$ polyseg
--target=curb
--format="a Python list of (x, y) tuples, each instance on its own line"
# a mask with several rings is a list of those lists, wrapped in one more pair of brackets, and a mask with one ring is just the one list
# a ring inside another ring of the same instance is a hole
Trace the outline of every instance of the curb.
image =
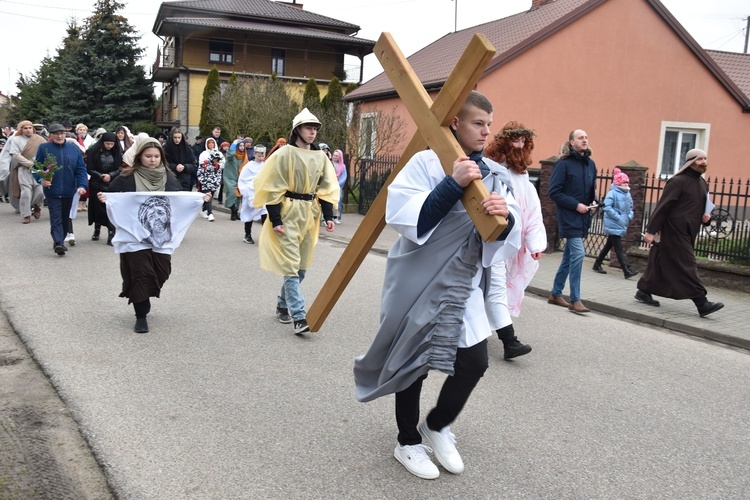
[[(718, 332), (709, 330), (699, 327), (686, 324), (620, 308), (590, 300), (586, 300), (586, 306), (593, 311), (595, 311), (644, 324), (663, 328), (688, 335), (713, 341), (730, 346), (750, 350), (750, 340), (723, 334)], [(546, 297), (550, 294), (548, 289), (543, 289), (530, 285), (526, 288), (526, 292), (542, 297)]]

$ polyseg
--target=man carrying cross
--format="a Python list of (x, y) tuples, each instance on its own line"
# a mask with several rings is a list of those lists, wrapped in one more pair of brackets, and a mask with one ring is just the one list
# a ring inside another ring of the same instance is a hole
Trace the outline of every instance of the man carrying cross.
[[(499, 178), (504, 168), (481, 155), (489, 135), (493, 109), (488, 99), (478, 92), (473, 91), (449, 125), (464, 154), (454, 162), (452, 175), (446, 175), (437, 155), (433, 150), (422, 151), (413, 156), (388, 188), (386, 221), (402, 235), (389, 252), (381, 304), (381, 325), (368, 352), (355, 360), (354, 370), (357, 400), (364, 402), (395, 392), (396, 420), (399, 432), (394, 455), (412, 474), (425, 479), (436, 479), (440, 473), (425, 452), (434, 450), (437, 459), (450, 473), (459, 474), (465, 469), (449, 426), (455, 420), (488, 366), (487, 338), (492, 334), (484, 309), (484, 287), (492, 260), (508, 258), (520, 249), (520, 212), (507, 187)], [(472, 220), (460, 200), (469, 183), (480, 178), (491, 194), (480, 203), (484, 214), (506, 216), (508, 225), (496, 242), (483, 243)], [(432, 368), (448, 373), (436, 405), (423, 422), (419, 423), (421, 384)], [(422, 444), (423, 437), (430, 447)]]

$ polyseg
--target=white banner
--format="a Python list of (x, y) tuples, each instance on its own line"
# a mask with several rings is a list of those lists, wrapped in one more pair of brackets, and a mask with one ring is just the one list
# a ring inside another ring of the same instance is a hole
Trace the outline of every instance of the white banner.
[(151, 248), (156, 253), (171, 254), (180, 244), (188, 228), (202, 208), (204, 194), (198, 192), (178, 192), (147, 192), (105, 193), (107, 211), (110, 221), (116, 226), (116, 232), (112, 242), (116, 253), (133, 252)]

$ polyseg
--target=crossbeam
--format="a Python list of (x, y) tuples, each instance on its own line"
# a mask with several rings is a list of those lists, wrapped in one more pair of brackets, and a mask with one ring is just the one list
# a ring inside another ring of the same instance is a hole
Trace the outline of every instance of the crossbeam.
[[(307, 313), (308, 324), (313, 332), (317, 332), (385, 227), (385, 214), (387, 187), (412, 156), (429, 145), (420, 130), (412, 138), (394, 169), (381, 190)], [(440, 128), (447, 128), (453, 118), (457, 114), (496, 51), (483, 34), (475, 34), (433, 103), (415, 76), (409, 80), (416, 83), (426, 97), (418, 97), (427, 108), (428, 113)], [(473, 181), (479, 185), (466, 192), (462, 201), (470, 214), (495, 221), (489, 224), (480, 223), (488, 234), (481, 234), (488, 241), (496, 239), (505, 227), (504, 218), (485, 215), (481, 209), (481, 200), (487, 197), (488, 193), (481, 181)], [(384, 32), (374, 49), (385, 69), (384, 57), (388, 57), (388, 76), (393, 80), (390, 72), (395, 71), (414, 74), (390, 35)], [(450, 159), (440, 162), (447, 173), (451, 174), (453, 161), (463, 153), (449, 130), (449, 138), (436, 139), (453, 142), (458, 150), (440, 150)], [(436, 136), (433, 126), (428, 125), (432, 142)]]

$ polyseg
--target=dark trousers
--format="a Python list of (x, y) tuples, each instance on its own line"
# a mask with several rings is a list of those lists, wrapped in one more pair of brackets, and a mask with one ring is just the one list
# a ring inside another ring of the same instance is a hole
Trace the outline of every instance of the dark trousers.
[(47, 199), (47, 204), (49, 212), (51, 229), (50, 233), (55, 244), (62, 244), (67, 234), (72, 231), (71, 226), (70, 214), (72, 203), (72, 197), (55, 198), (51, 197)]
[(206, 211), (208, 216), (212, 214), (212, 202), (213, 198), (212, 198), (208, 201), (203, 203), (203, 211)]
[[(435, 407), (430, 411), (426, 419), (428, 427), (433, 430), (439, 430), (450, 424), (457, 418), (478, 382), (488, 367), (488, 358), (487, 339), (469, 348), (458, 348), (454, 365), (454, 375), (447, 377), (443, 385)], [(423, 380), (428, 376), (425, 374), (403, 391), (396, 393), (395, 398), (396, 420), (398, 428), (398, 442), (402, 445), (414, 445), (422, 443), (422, 439), (417, 429), (420, 413), (420, 397)]]
[(594, 267), (600, 267), (603, 261), (613, 247), (618, 260), (623, 271), (630, 267), (623, 251), (621, 237), (617, 235), (608, 235), (605, 245), (595, 262)]
[[(252, 230), (253, 221), (249, 221), (244, 223), (245, 235), (247, 236), (251, 236)], [(267, 214), (263, 214), (262, 216), (261, 214), (260, 225), (262, 226), (267, 216)]]

